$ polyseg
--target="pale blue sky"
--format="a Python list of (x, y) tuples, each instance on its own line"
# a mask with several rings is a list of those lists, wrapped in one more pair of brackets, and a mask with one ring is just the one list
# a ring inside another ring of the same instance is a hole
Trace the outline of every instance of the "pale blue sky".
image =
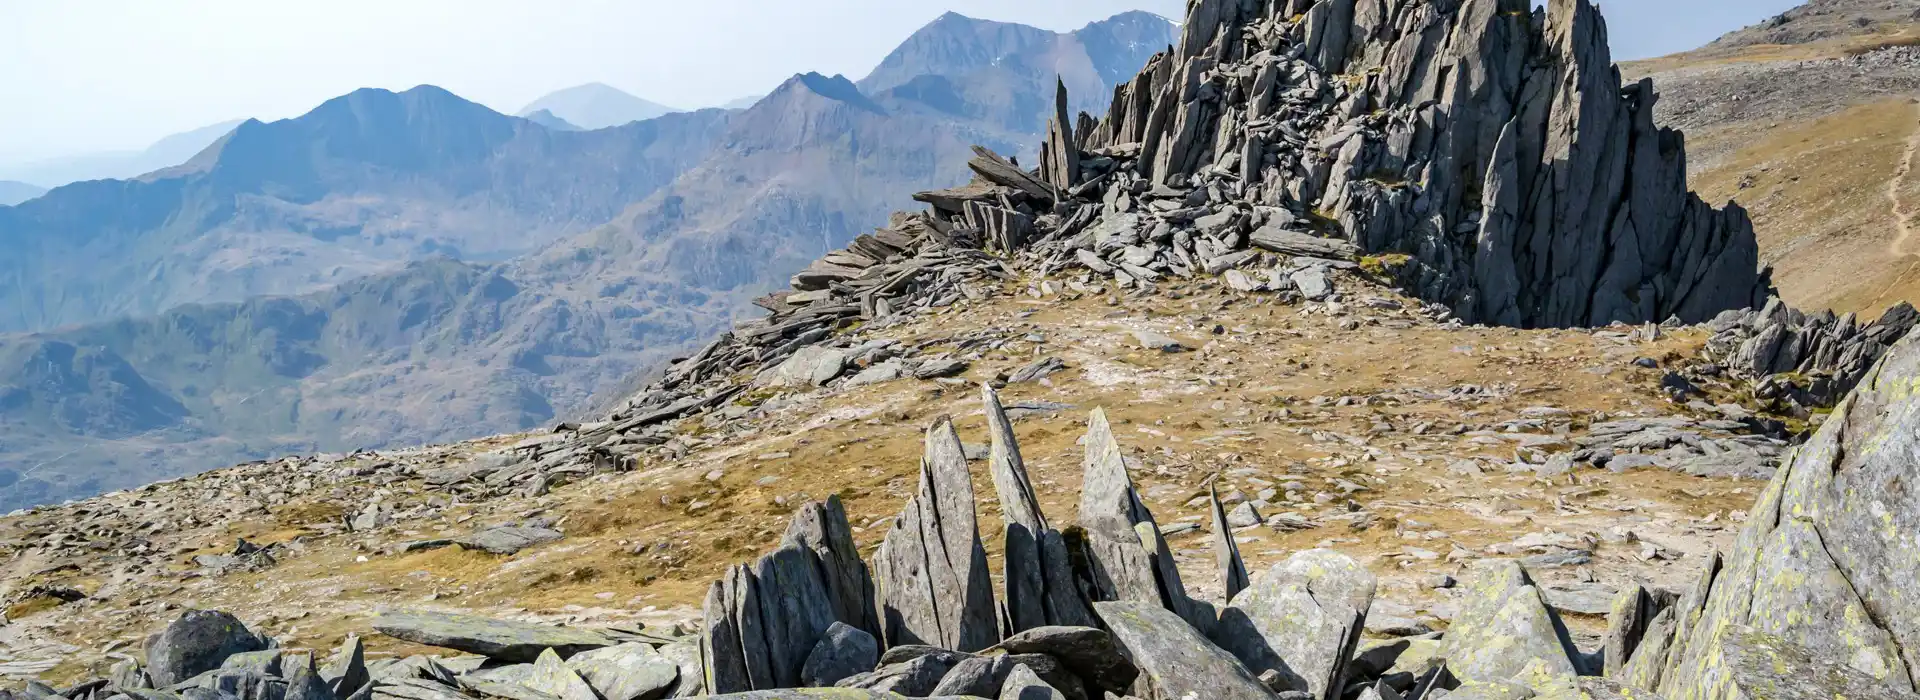
[[(707, 106), (765, 91), (795, 72), (811, 70), (859, 77), (911, 32), (948, 9), (972, 16), (1066, 30), (1131, 8), (1178, 16), (1186, 0), (519, 0), (166, 0), (0, 0), (0, 162), (16, 162), (94, 151), (141, 148), (160, 136), (234, 118), (294, 116), (333, 96), (367, 86), (399, 89), (430, 82), (503, 111), (513, 111), (546, 92), (590, 81), (604, 82), (657, 102), (682, 107)], [(1635, 58), (1683, 50), (1797, 4), (1796, 0), (1603, 0), (1619, 58)]]

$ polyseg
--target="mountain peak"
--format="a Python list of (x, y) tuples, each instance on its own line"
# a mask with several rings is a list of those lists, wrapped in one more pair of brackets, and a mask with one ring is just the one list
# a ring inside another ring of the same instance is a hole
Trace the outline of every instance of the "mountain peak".
[(648, 101), (605, 83), (592, 82), (556, 91), (533, 101), (518, 112), (518, 116), (527, 117), (544, 110), (562, 120), (583, 129), (601, 129), (654, 118), (683, 110)]
[(884, 109), (865, 95), (857, 85), (843, 75), (826, 76), (817, 72), (794, 75), (758, 104), (774, 103), (778, 97), (803, 93), (807, 93), (876, 113), (885, 113)]

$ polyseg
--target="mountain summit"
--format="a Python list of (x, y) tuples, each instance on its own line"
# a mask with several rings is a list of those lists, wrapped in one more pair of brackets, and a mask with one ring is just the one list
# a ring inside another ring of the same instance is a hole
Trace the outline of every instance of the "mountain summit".
[(596, 82), (559, 90), (534, 100), (517, 113), (524, 118), (542, 111), (546, 111), (570, 124), (586, 129), (607, 128), (650, 119), (681, 110), (651, 102), (605, 84)]

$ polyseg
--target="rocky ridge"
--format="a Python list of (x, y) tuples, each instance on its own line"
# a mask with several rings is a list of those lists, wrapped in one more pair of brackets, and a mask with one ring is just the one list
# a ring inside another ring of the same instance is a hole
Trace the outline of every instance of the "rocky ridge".
[[(851, 531), (831, 499), (802, 511), (777, 552), (727, 574), (711, 593), (700, 643), (752, 690), (822, 680), (828, 667), (857, 668), (874, 652), (860, 683), (897, 689), (934, 680), (928, 689), (998, 689), (1013, 677), (1019, 692), (1050, 686), (1064, 696), (1074, 684), (1159, 698), (1185, 695), (1271, 697), (1276, 687), (1325, 698), (1355, 677), (1376, 694), (1411, 692), (1424, 698), (1449, 685), (1483, 697), (1516, 680), (1537, 691), (1603, 694), (1610, 685), (1573, 676), (1597, 665), (1574, 647), (1537, 580), (1520, 564), (1480, 563), (1446, 634), (1353, 656), (1372, 596), (1356, 574), (1321, 580), (1312, 552), (1257, 579), (1238, 584), (1235, 536), (1216, 527), (1216, 561), (1229, 591), (1262, 596), (1261, 614), (1290, 600), (1320, 621), (1313, 636), (1269, 640), (1295, 679), (1206, 641), (1221, 606), (1188, 592), (1167, 541), (1097, 412), (1088, 427), (1083, 540), (1092, 569), (1064, 579), (1044, 572), (1064, 561), (1046, 554), (1055, 531), (1063, 544), (1078, 539), (1050, 528), (1038, 507), (1013, 507), (1006, 527), (1032, 534), (1037, 552), (1006, 566), (1008, 592), (999, 594), (986, 576), (970, 494), (959, 485), (966, 447), (936, 420), (922, 464), (920, 494), (892, 525), (901, 536), (866, 573), (836, 533)], [(1158, 184), (1132, 173), (1150, 172), (1143, 148), (1065, 146), (1102, 127), (1082, 118), (1070, 130), (1062, 108), (1038, 170), (1028, 171), (987, 151), (977, 154), (971, 186), (922, 194), (932, 211), (905, 215), (795, 277), (794, 290), (763, 299), (773, 316), (741, 327), (684, 361), (604, 423), (576, 426), (467, 461), (381, 465), (378, 455), (325, 461), (320, 469), (362, 469), (392, 485), (418, 478), (450, 493), (483, 497), (505, 491), (542, 492), (570, 479), (638, 468), (642, 455), (671, 458), (693, 446), (684, 426), (741, 417), (755, 408), (738, 400), (774, 387), (852, 386), (906, 377), (936, 382), (968, 371), (965, 354), (932, 355), (881, 337), (854, 343), (855, 337), (993, 295), (1006, 283), (1031, 279), (1033, 296), (1145, 296), (1213, 271), (1238, 293), (1302, 305), (1359, 326), (1339, 310), (1353, 301), (1339, 291), (1359, 275), (1386, 275), (1410, 260), (1365, 255), (1365, 244), (1262, 223), (1240, 206), (1205, 207), (1225, 180)], [(1024, 623), (1064, 621), (1076, 613), (1075, 593), (1098, 624), (1056, 632), (1066, 639), (1124, 649), (1137, 677), (1123, 682), (1113, 653), (1082, 670), (1061, 646), (1031, 647), (1020, 664), (994, 660), (993, 639), (1012, 631), (1016, 603)], [(527, 659), (517, 651), (492, 662), (519, 685), (555, 696), (607, 693), (614, 683), (560, 672), (562, 653)], [(518, 698), (519, 688), (462, 680), (487, 662), (470, 657), (451, 666), (414, 657), (391, 664), (417, 681), (394, 693), (466, 691)], [(1695, 446), (1682, 428), (1745, 430), (1744, 422), (1631, 422), (1592, 431), (1608, 449)], [(1019, 451), (997, 432), (990, 453), (1000, 502), (1022, 503)], [(1523, 438), (1512, 465), (1534, 471), (1560, 463), (1552, 441)], [(1367, 298), (1361, 306), (1414, 318), (1450, 317), (1446, 307)], [(277, 677), (290, 687), (294, 672), (238, 673), (243, 679), (204, 682), (271, 693)], [(1448, 664), (1393, 669), (1419, 641), (1438, 642)], [(1132, 339), (1145, 351), (1177, 354), (1194, 348), (1175, 337), (1142, 329)], [(490, 650), (454, 634), (421, 632), (391, 625), (401, 638)], [(1002, 379), (1046, 377), (1058, 363), (1039, 358)], [(548, 523), (519, 523), (500, 535), (533, 543)], [(642, 643), (656, 653), (689, 648), (685, 634)], [(1563, 546), (1525, 565), (1538, 568), (1578, 557)], [(376, 505), (346, 521), (379, 528), (384, 511)], [(1571, 421), (1545, 406), (1530, 418), (1543, 427)], [(1203, 26), (1220, 5), (1202, 2), (1187, 27)], [(864, 576), (897, 584), (861, 598)], [(1529, 432), (1523, 427), (1479, 437), (1499, 441)], [(1607, 649), (1625, 649), (1630, 633), (1610, 635)], [(1343, 587), (1342, 606), (1330, 605), (1329, 586)], [(677, 662), (678, 692), (693, 675)], [(136, 689), (140, 681), (130, 674), (117, 688)], [(1239, 505), (1222, 520), (1245, 522)], [(1758, 648), (1792, 650), (1762, 638)], [(946, 649), (895, 642), (930, 641)], [(962, 348), (978, 341), (950, 336)]]

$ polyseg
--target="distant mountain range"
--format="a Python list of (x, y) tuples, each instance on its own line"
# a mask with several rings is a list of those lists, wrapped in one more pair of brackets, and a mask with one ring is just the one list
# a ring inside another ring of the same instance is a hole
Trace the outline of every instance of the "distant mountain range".
[(185, 303), (237, 301), (262, 294), (300, 294), (437, 255), (484, 261), (504, 260), (605, 222), (698, 162), (729, 117), (721, 110), (684, 113), (610, 129), (566, 133), (500, 114), (432, 86), (397, 93), (368, 88), (327, 102), (301, 117), (269, 123), (248, 120), (187, 163), (133, 179), (75, 183), (0, 213), (0, 230), (9, 249), (0, 268), (0, 332), (40, 330), (125, 316), (148, 316)]
[[(1052, 94), (1056, 76), (1090, 85), (1075, 103), (1102, 106), (1114, 87), (1099, 76), (1131, 74), (1175, 38), (1171, 23), (1129, 14), (1066, 34), (947, 16), (919, 31), (885, 62), (886, 75), (923, 74), (869, 90), (841, 76), (798, 75), (746, 109), (677, 113), (613, 128), (574, 132), (496, 113), (437, 88), (357, 91), (289, 121), (243, 124), (190, 162), (135, 180), (73, 185), (0, 213), (0, 241), (15, 248), (0, 260), (0, 328), (29, 332), (0, 337), (0, 468), (28, 475), (0, 497), (0, 510), (278, 453), (426, 442), (519, 430), (580, 414), (645, 371), (752, 311), (749, 302), (828, 250), (877, 225), (911, 192), (964, 182), (971, 143), (1013, 153), (1035, 142), (1045, 124), (1038, 96)], [(949, 67), (942, 56), (1003, 56)]]
[(519, 112), (520, 116), (530, 118), (537, 113), (545, 112), (577, 128), (590, 130), (618, 126), (654, 118), (682, 110), (654, 103), (601, 83), (590, 83), (553, 92), (530, 103)]
[(11, 206), (39, 196), (45, 193), (47, 189), (31, 184), (22, 182), (6, 180), (0, 180), (0, 206)]
[[(232, 120), (164, 137), (142, 151), (97, 153), (40, 161), (21, 165), (0, 167), (0, 179), (15, 180), (48, 189), (75, 182), (106, 179), (130, 179), (161, 169), (181, 164), (230, 132), (245, 120)], [(0, 198), (0, 204), (6, 204), (6, 199)]]

